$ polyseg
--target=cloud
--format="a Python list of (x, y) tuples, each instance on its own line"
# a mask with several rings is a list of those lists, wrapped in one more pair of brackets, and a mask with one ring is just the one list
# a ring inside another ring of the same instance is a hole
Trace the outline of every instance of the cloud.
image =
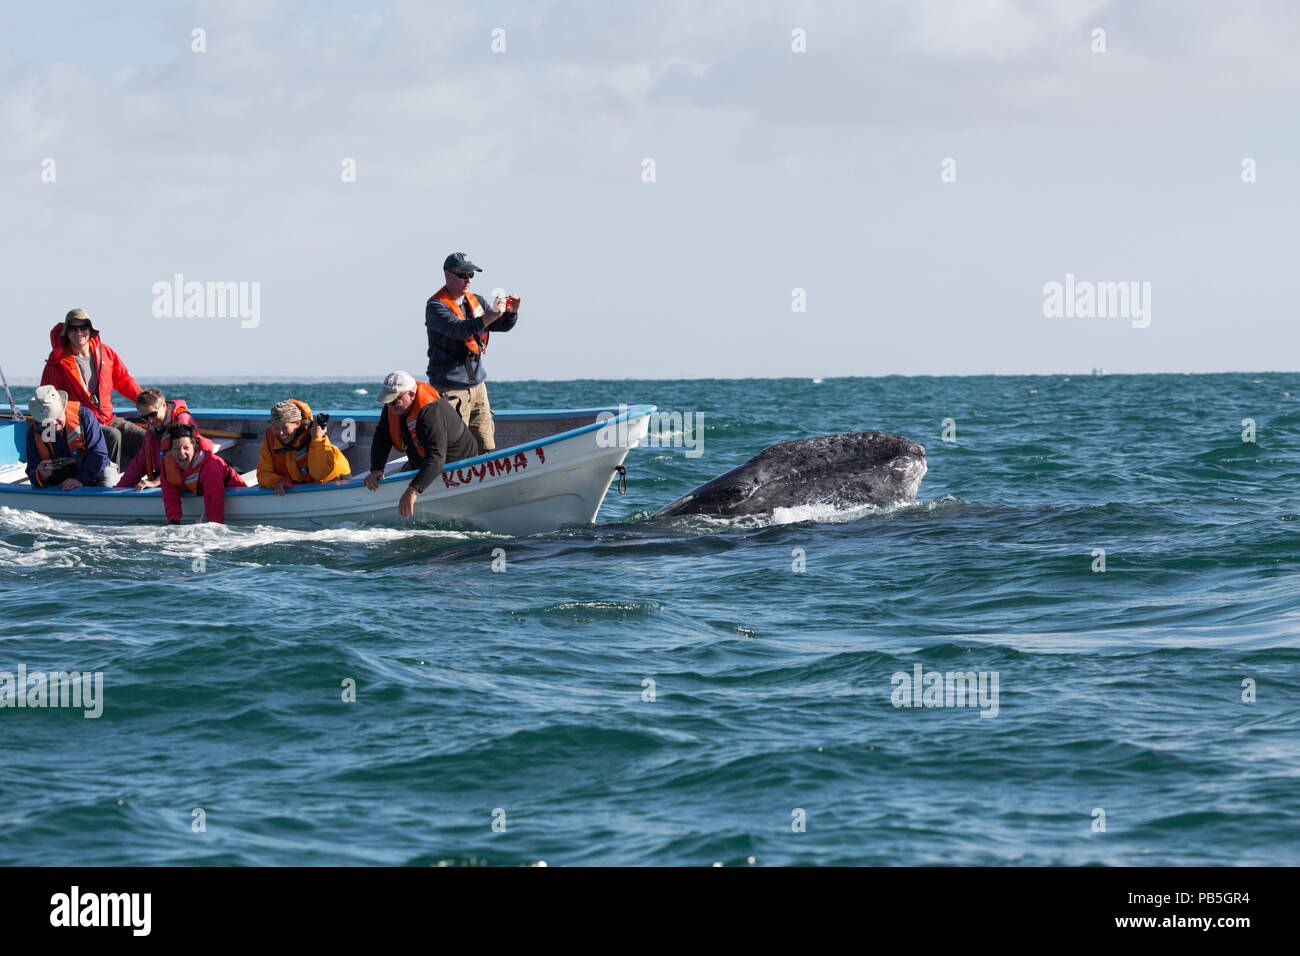
[[(709, 349), (672, 352), (684, 371), (707, 375), (723, 354), (735, 369), (770, 370), (793, 284), (809, 283), (812, 303), (855, 294), (865, 273), (880, 307), (937, 314), (966, 308), (958, 285), (987, 282), (987, 316), (997, 316), (1004, 298), (1056, 275), (1062, 236), (1075, 256), (1115, 245), (1108, 222), (1076, 229), (1068, 217), (1114, 194), (1070, 187), (1071, 174), (1165, 185), (1171, 160), (1199, 157), (1193, 180), (1217, 163), (1230, 183), (1243, 149), (1285, 151), (1277, 132), (1300, 87), (1300, 11), (1263, 3), (1143, 3), (890, 0), (886, 2), (422, 3), (400, 0), (378, 8), (209, 0), (191, 5), (159, 4), (146, 24), (75, 6), (87, 38), (72, 44), (49, 16), (7, 31), (0, 54), (0, 191), (10, 228), (0, 239), (0, 255), (25, 281), (6, 284), (10, 312), (55, 315), (80, 302), (147, 318), (150, 285), (179, 271), (199, 279), (264, 280), (267, 318), (254, 364), (243, 338), (204, 345), (225, 350), (225, 367), (279, 363), (265, 343), (292, 349), (298, 312), (405, 324), (428, 292), (430, 250), (477, 249), (538, 297), (566, 303), (545, 334), (534, 324), (511, 335), (555, 367), (585, 363), (557, 334), (581, 335), (589, 323), (653, 323), (666, 342), (707, 341)], [(724, 283), (735, 308), (755, 318), (754, 335), (739, 336), (724, 322), (695, 330), (694, 309), (663, 316), (654, 286), (685, 260), (710, 265), (674, 280), (687, 301), (704, 302)], [(1148, 213), (1168, 245), (1196, 220), (1192, 193)], [(573, 297), (569, 276), (553, 276), (543, 260), (557, 245), (581, 263), (590, 296)], [(977, 322), (953, 322), (947, 339), (957, 362), (990, 336)], [(934, 194), (941, 157), (960, 156), (961, 190)], [(629, 332), (599, 339), (609, 365), (627, 358)], [(875, 356), (875, 341), (859, 322), (844, 333)], [(40, 183), (40, 159), (57, 159), (58, 186)], [(811, 277), (787, 278), (791, 258), (820, 265)], [(337, 363), (388, 354), (369, 340)], [(657, 184), (640, 183), (642, 158), (657, 160)], [(1107, 29), (1107, 53), (1090, 51), (1090, 30)], [(207, 30), (207, 53), (189, 51), (194, 26)], [(343, 159), (356, 159), (358, 182), (341, 182)], [(794, 28), (807, 30), (807, 53), (791, 51)], [(507, 53), (491, 52), (493, 29), (506, 30)], [(1042, 257), (1027, 276), (1015, 272), (1029, 253)], [(1227, 160), (1204, 155), (1231, 142)], [(1276, 177), (1277, 157), (1260, 166)]]
[[(174, 55), (161, 66), (98, 72), (69, 61), (25, 62), (12, 50), (0, 62), (0, 166), (8, 176), (30, 175), (36, 154), (94, 157), (78, 174), (94, 179), (102, 196), (124, 202), (134, 183), (169, 192), (169, 202), (226, 188), (296, 189), (348, 155), (396, 187), (421, 188), (467, 176), (475, 180), (566, 172), (611, 178), (623, 175), (648, 147), (672, 153), (679, 165), (779, 165), (844, 133), (889, 135), (1049, 123), (1138, 124), (1186, 111), (1231, 111), (1300, 89), (1300, 13), (1266, 4), (1147, 4), (1145, 15), (1094, 0), (1043, 4), (1008, 0), (893, 0), (878, 4), (684, 3), (612, 6), (584, 3), (439, 5), (399, 2), (381, 11), (304, 14), (314, 8), (284, 3), (200, 4), (183, 16), (173, 12)], [(1088, 32), (1094, 23), (1108, 29), (1108, 53), (1091, 53)], [(208, 53), (189, 52), (190, 23), (207, 29)], [(808, 53), (790, 52), (792, 27), (808, 30)], [(491, 29), (507, 30), (507, 53), (490, 53)]]

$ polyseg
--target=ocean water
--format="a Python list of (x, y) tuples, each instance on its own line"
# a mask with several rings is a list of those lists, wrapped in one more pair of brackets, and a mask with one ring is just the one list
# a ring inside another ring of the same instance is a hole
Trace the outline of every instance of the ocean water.
[[(0, 508), (0, 669), (102, 671), (103, 716), (59, 709), (0, 709), (0, 864), (771, 865), (806, 864), (1300, 864), (1300, 374), (1271, 374), (493, 383), (496, 408), (647, 402), (703, 416), (703, 455), (678, 447), (641, 447), (629, 453), (627, 495), (609, 494), (597, 525), (516, 539), (428, 526), (352, 527), (312, 532), (194, 526), (81, 527)], [(870, 428), (900, 433), (926, 445), (930, 469), (915, 504), (887, 509), (796, 508), (769, 518), (644, 520), (654, 510), (780, 439)], [(194, 404), (263, 408), (290, 393), (324, 409), (369, 403), (354, 384), (167, 388)], [(971, 700), (913, 697), (901, 678), (974, 673), (986, 693)]]

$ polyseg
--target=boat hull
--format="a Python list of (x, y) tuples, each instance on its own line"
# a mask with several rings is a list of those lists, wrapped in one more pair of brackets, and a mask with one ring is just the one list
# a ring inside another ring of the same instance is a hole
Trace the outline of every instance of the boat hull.
[[(531, 534), (594, 521), (610, 485), (630, 448), (645, 438), (653, 405), (605, 409), (559, 410), (550, 419), (540, 412), (498, 412), (497, 423), (508, 425), (513, 418), (538, 430), (551, 422), (585, 421), (589, 423), (449, 465), (415, 502), (415, 519), (511, 535)], [(296, 486), (283, 495), (255, 487), (227, 489), (224, 518), (229, 525), (265, 525), (310, 529), (349, 523), (399, 523), (398, 502), (415, 473), (390, 462), (389, 471), (375, 492), (366, 489), (359, 478), (366, 466), (352, 468), (356, 477), (343, 482)], [(28, 510), (60, 519), (99, 524), (161, 521), (164, 515), (160, 491), (81, 489), (69, 492), (0, 485), (0, 506)], [(203, 518), (203, 501), (187, 493), (181, 498), (186, 522)], [(239, 422), (230, 411), (211, 412), (193, 411), (202, 428), (205, 421)], [(350, 457), (364, 462), (369, 442)], [(345, 413), (332, 414), (335, 423), (357, 419)]]

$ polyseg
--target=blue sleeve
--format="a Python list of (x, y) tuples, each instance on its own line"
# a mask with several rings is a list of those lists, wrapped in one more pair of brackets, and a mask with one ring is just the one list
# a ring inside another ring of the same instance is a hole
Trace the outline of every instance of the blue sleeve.
[(105, 440), (98, 421), (90, 411), (84, 408), (80, 412), (80, 421), (83, 441), (85, 446), (85, 455), (76, 479), (86, 486), (91, 486), (96, 484), (109, 462)]
[(508, 332), (514, 328), (518, 319), (518, 312), (514, 313), (506, 312), (489, 327), (488, 331), (492, 333), (503, 332)]
[(464, 321), (457, 319), (451, 311), (441, 302), (431, 301), (426, 304), (426, 330), (430, 336), (436, 336), (451, 343), (457, 343), (483, 331), (483, 317), (467, 316)]

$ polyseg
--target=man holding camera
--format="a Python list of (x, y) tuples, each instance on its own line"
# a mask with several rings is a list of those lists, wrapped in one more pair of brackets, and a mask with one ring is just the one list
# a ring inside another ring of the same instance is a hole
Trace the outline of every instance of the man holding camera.
[(290, 399), (277, 403), (271, 410), (269, 427), (262, 442), (257, 470), (258, 486), (273, 489), (277, 495), (283, 495), (293, 484), (326, 482), (351, 476), (350, 467), (342, 452), (329, 442), (323, 421), (314, 420), (309, 404), (298, 400)]
[(33, 420), (27, 430), (26, 446), (27, 474), (33, 487), (49, 488), (54, 487), (67, 491), (86, 486), (113, 486), (119, 478), (118, 468), (109, 457), (105, 439), (97, 417), (91, 409), (68, 399), (68, 393), (51, 385), (37, 387), (28, 407)]
[(490, 332), (509, 332), (516, 324), (521, 300), (517, 297), (498, 296), (490, 308), (483, 297), (468, 291), (474, 274), (483, 270), (468, 259), (464, 252), (450, 254), (443, 263), (445, 285), (427, 300), (425, 322), (428, 341), (428, 381), (456, 410), (475, 438), (482, 454), (495, 449), (494, 426), (485, 383), (486, 376), (483, 360)]

